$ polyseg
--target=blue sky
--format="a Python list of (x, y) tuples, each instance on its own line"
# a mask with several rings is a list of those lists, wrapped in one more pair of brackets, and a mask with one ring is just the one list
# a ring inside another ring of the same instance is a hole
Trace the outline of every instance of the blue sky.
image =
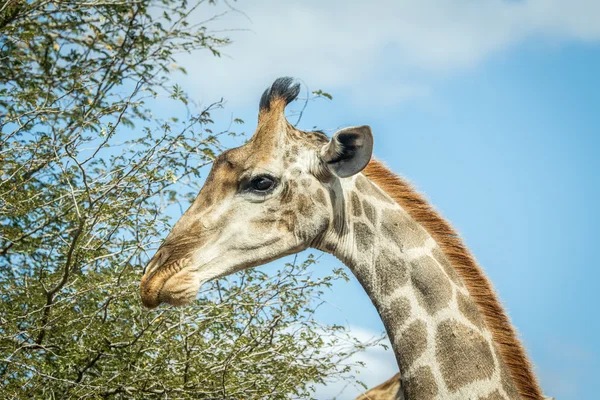
[[(227, 110), (220, 115), (225, 126), (231, 113), (244, 119), (247, 133), (254, 130), (260, 93), (278, 76), (291, 75), (301, 79), (311, 89), (322, 89), (334, 95), (334, 101), (319, 100), (310, 104), (299, 126), (307, 130), (316, 125), (330, 133), (343, 126), (369, 124), (375, 134), (375, 156), (414, 183), (455, 226), (493, 282), (531, 356), (545, 392), (560, 399), (590, 399), (597, 396), (593, 383), (600, 370), (600, 356), (597, 288), (600, 274), (595, 257), (599, 251), (600, 139), (600, 30), (598, 1), (535, 1), (343, 2), (291, 1), (236, 2), (236, 7), (244, 13), (230, 12), (214, 23), (214, 30), (230, 27), (242, 28), (230, 33), (234, 41), (220, 60), (203, 53), (180, 57), (190, 75), (177, 78), (199, 103), (209, 103), (223, 96), (228, 100)], [(377, 314), (356, 280), (336, 285), (328, 296), (330, 304), (320, 316), (326, 322), (344, 322), (358, 335), (366, 338), (383, 330)], [(376, 350), (362, 356), (370, 365), (361, 375), (369, 385), (377, 384), (391, 376), (397, 368), (390, 352)], [(316, 268), (319, 274), (341, 264), (326, 254)], [(337, 393), (340, 387), (319, 388), (322, 397)], [(359, 390), (348, 386), (341, 397), (350, 399)]]

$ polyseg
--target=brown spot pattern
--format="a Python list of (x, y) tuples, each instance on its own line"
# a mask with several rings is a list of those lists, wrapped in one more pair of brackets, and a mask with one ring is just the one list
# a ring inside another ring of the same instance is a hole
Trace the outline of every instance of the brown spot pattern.
[(484, 327), (484, 322), (479, 311), (473, 301), (468, 297), (461, 293), (457, 291), (457, 300), (459, 309), (462, 314), (472, 323), (480, 329)]
[(367, 219), (374, 225), (375, 225), (376, 217), (376, 213), (374, 208), (368, 201), (364, 200), (363, 201), (363, 206)]
[(405, 218), (396, 211), (385, 209), (387, 210), (383, 210), (381, 217), (383, 222), (382, 225), (382, 232), (387, 240), (397, 244), (401, 249), (405, 246), (399, 240), (399, 231), (407, 222), (406, 218)]
[(376, 260), (376, 267), (379, 272), (380, 280), (379, 285), (382, 295), (387, 296), (391, 294), (395, 289), (404, 285), (408, 282), (408, 274), (406, 262), (397, 256), (395, 257), (386, 250), (381, 251)]
[(394, 332), (400, 327), (404, 324), (410, 315), (411, 309), (410, 301), (405, 297), (402, 296), (395, 298), (390, 302), (389, 306), (382, 310), (385, 315), (385, 318), (381, 317), (390, 326), (385, 328), (389, 332)]
[(357, 278), (361, 285), (369, 296), (373, 294), (374, 286), (374, 278), (369, 265), (367, 264), (361, 263), (352, 271)]
[(354, 222), (354, 231), (355, 241), (357, 248), (359, 252), (363, 252), (372, 251), (373, 246), (374, 236), (372, 230), (365, 224), (361, 222)]
[(446, 273), (453, 282), (458, 286), (463, 287), (462, 281), (457, 273), (455, 269), (451, 264), (448, 259), (444, 254), (439, 247), (435, 247), (432, 251), (432, 254), (435, 259), (444, 269)]
[(415, 261), (411, 262), (411, 280), (415, 290), (415, 294), (419, 303), (431, 316), (441, 309), (447, 306), (451, 299), (452, 295), (452, 288), (448, 279), (441, 271), (436, 263), (431, 258), (426, 256)]
[(327, 205), (326, 200), (326, 198), (324, 190), (322, 188), (318, 188), (316, 192), (316, 200), (320, 203), (325, 206)]
[(438, 392), (438, 388), (435, 382), (435, 379), (429, 366), (424, 366), (417, 369), (412, 375), (412, 376), (401, 382), (407, 399), (431, 400), (436, 398)]
[(350, 196), (351, 197), (352, 213), (354, 217), (360, 217), (362, 214), (361, 202), (358, 196), (355, 192), (352, 192)]
[(485, 380), (491, 378), (495, 368), (492, 353), (489, 345), (479, 333), (453, 320), (446, 320), (439, 324), (436, 334), (436, 357), (440, 364), (440, 369), (446, 385), (451, 392), (455, 392), (462, 387), (478, 380)]
[(396, 352), (401, 370), (407, 370), (423, 353), (427, 347), (427, 333), (425, 321), (418, 320), (413, 322), (395, 338), (396, 344)]
[(307, 218), (311, 216), (313, 207), (312, 202), (309, 197), (303, 194), (302, 194), (298, 196), (297, 201), (298, 210), (301, 215)]

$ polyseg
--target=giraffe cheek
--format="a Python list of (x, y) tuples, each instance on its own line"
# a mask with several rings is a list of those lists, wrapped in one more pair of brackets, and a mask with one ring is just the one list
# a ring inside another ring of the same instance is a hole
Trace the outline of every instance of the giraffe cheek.
[(315, 212), (309, 218), (305, 217), (299, 217), (293, 229), (298, 240), (308, 246), (310, 246), (318, 238), (322, 236), (329, 226), (329, 221), (328, 214), (324, 212), (323, 213)]
[(276, 229), (282, 232), (292, 232), (297, 225), (297, 217), (295, 212), (289, 209), (281, 212), (280, 216), (277, 219)]

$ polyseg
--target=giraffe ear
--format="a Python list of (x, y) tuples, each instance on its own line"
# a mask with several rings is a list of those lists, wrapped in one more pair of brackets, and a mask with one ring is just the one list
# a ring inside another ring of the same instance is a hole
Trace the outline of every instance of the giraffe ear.
[(366, 167), (371, 158), (373, 147), (373, 135), (369, 126), (363, 126), (351, 127), (345, 128), (335, 133), (330, 142), (321, 149), (320, 155), (329, 170), (335, 175), (342, 178), (348, 177), (358, 173)]

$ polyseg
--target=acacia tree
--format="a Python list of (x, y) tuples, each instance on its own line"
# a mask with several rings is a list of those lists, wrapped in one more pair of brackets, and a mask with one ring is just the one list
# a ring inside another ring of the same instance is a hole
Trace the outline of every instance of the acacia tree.
[[(229, 39), (208, 31), (208, 22), (192, 23), (196, 12), (211, 13), (213, 1), (157, 0), (24, 1), (14, 0), (0, 4), (0, 384), (5, 398), (266, 398), (310, 397), (315, 384), (337, 379), (352, 379), (352, 366), (346, 358), (364, 347), (337, 326), (319, 325), (313, 317), (325, 288), (345, 274), (339, 269), (327, 278), (313, 279), (307, 271), (314, 258), (283, 265), (271, 278), (256, 269), (207, 285), (196, 303), (181, 309), (162, 307), (152, 311), (142, 309), (137, 293), (141, 269), (172, 223), (166, 210), (182, 206), (196, 193), (205, 167), (222, 147), (220, 137), (234, 133), (235, 119), (226, 129), (216, 130), (210, 116), (222, 103), (197, 108), (179, 87), (171, 84), (170, 73), (181, 69), (174, 63), (179, 52), (210, 51), (216, 56)], [(169, 107), (169, 101), (185, 106), (183, 112), (171, 112), (169, 118), (152, 112), (158, 107)]]

